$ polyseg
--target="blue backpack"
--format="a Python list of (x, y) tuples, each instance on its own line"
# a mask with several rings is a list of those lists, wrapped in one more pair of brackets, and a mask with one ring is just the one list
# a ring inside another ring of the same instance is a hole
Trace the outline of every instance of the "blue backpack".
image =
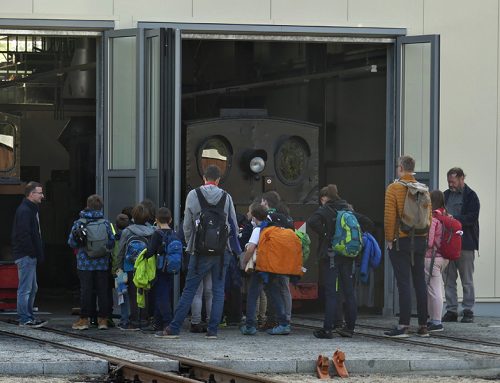
[(140, 253), (147, 249), (148, 243), (148, 238), (136, 235), (132, 235), (132, 236), (128, 238), (125, 246), (124, 269), (125, 272), (129, 272), (134, 271), (134, 265)]
[(355, 257), (361, 252), (363, 245), (362, 234), (358, 220), (352, 211), (346, 210), (338, 210), (337, 212), (335, 232), (332, 241), (332, 248), (336, 254), (348, 257)]
[(158, 230), (162, 238), (162, 253), (158, 255), (157, 260), (157, 269), (164, 271), (171, 274), (176, 274), (180, 271), (182, 263), (182, 259), (183, 249), (182, 242), (178, 238), (174, 231), (170, 231), (166, 233), (161, 230)]

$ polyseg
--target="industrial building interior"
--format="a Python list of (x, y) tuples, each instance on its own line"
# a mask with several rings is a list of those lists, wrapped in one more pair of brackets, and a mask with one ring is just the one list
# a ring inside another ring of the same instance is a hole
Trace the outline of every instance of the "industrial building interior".
[[(283, 41), (241, 41), (196, 40), (183, 40), (182, 51), (182, 119), (186, 127), (194, 121), (207, 119), (249, 117), (292, 120), (319, 126), (318, 148), (319, 153), (318, 188), (330, 183), (337, 184), (340, 195), (351, 203), (356, 210), (370, 217), (376, 223), (376, 235), (382, 244), (386, 153), (386, 124), (387, 44), (331, 42), (327, 43), (311, 43)], [(369, 286), (358, 289), (359, 303), (380, 313), (383, 303), (383, 266), (379, 266)], [(310, 277), (317, 278), (317, 266), (311, 265)], [(315, 198), (307, 203), (314, 205), (307, 210), (313, 211), (317, 203)], [(240, 213), (247, 212), (245, 207), (239, 207)], [(297, 201), (284, 200), (290, 204)]]
[[(69, 228), (80, 210), (85, 206), (86, 197), (95, 192), (96, 163), (95, 158), (96, 130), (96, 38), (64, 36), (20, 35), (0, 35), (0, 119), (16, 126), (14, 136), (16, 157), (13, 166), (19, 170), (18, 174), (7, 173), (2, 168), (0, 188), (19, 182), (39, 181), (44, 185), (45, 199), (41, 206), (40, 220), (46, 258), (44, 263), (39, 267), (38, 282), (40, 287), (78, 289), (75, 258), (72, 251), (66, 244)], [(23, 195), (7, 195), (2, 192), (1, 199), (2, 212), (8, 212), (3, 220), (0, 253), (0, 261), (6, 262), (11, 261), (10, 236), (13, 214)]]

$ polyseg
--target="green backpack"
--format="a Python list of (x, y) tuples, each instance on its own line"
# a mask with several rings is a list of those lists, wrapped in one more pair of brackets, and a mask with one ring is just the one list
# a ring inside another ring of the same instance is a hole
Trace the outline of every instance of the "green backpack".
[(306, 263), (309, 257), (310, 253), (310, 245), (311, 241), (309, 235), (306, 233), (295, 229), (295, 233), (300, 240), (301, 242), (302, 247), (302, 251), (303, 265)]
[(361, 252), (363, 245), (361, 229), (357, 219), (353, 212), (348, 210), (337, 210), (335, 233), (332, 240), (332, 248), (335, 253), (347, 257), (355, 257)]

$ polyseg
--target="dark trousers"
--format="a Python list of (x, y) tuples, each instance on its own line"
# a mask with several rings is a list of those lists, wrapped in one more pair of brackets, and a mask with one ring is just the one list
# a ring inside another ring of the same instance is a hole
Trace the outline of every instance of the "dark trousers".
[(410, 239), (406, 237), (399, 239), (399, 252), (396, 248), (396, 242), (393, 246), (393, 249), (389, 251), (390, 258), (397, 284), (399, 293), (399, 307), (400, 313), (399, 324), (409, 326), (411, 314), (411, 279), (413, 282), (413, 286), (415, 291), (417, 306), (418, 325), (426, 325), (428, 313), (427, 310), (427, 288), (425, 278), (424, 260), (426, 247), (426, 237), (415, 237), (413, 263), (411, 262)]
[(154, 287), (154, 315), (155, 323), (161, 324), (163, 329), (170, 324), (173, 315), (172, 304), (172, 294), (174, 283), (174, 275), (157, 269), (156, 279)]
[(127, 286), (128, 294), (130, 301), (130, 306), (129, 319), (133, 324), (137, 326), (141, 326), (147, 323), (148, 317), (149, 298), (149, 294), (145, 294), (146, 302), (146, 306), (144, 309), (140, 309), (137, 304), (137, 288), (133, 282), (134, 272), (127, 272), (128, 279)]
[(99, 310), (96, 316), (103, 318), (108, 318), (111, 312), (111, 304), (109, 300), (109, 271), (98, 271), (78, 270), (78, 274), (80, 281), (80, 294), (81, 310), (80, 317), (87, 318), (95, 313), (95, 298), (97, 295)]
[(345, 300), (344, 311), (346, 322), (346, 327), (351, 330), (354, 330), (357, 317), (357, 305), (355, 296), (353, 279), (354, 263), (354, 259), (340, 256), (334, 256), (334, 267), (330, 266), (330, 259), (326, 258), (322, 259), (320, 265), (323, 274), (325, 293), (325, 315), (323, 328), (330, 332), (337, 317), (336, 313), (342, 301), (338, 287), (341, 287), (343, 295)]

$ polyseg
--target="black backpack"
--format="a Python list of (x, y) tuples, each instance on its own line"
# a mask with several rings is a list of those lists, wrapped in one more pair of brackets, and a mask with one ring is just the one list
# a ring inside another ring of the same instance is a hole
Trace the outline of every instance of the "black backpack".
[(196, 255), (203, 255), (218, 256), (223, 255), (226, 248), (229, 234), (227, 223), (226, 225), (227, 217), (224, 209), (227, 196), (225, 191), (216, 205), (209, 204), (198, 187), (196, 193), (201, 207), (201, 211), (196, 229), (194, 249)]
[(268, 214), (269, 220), (269, 226), (276, 226), (289, 229), (295, 230), (294, 223), (292, 218), (282, 213), (274, 212)]

